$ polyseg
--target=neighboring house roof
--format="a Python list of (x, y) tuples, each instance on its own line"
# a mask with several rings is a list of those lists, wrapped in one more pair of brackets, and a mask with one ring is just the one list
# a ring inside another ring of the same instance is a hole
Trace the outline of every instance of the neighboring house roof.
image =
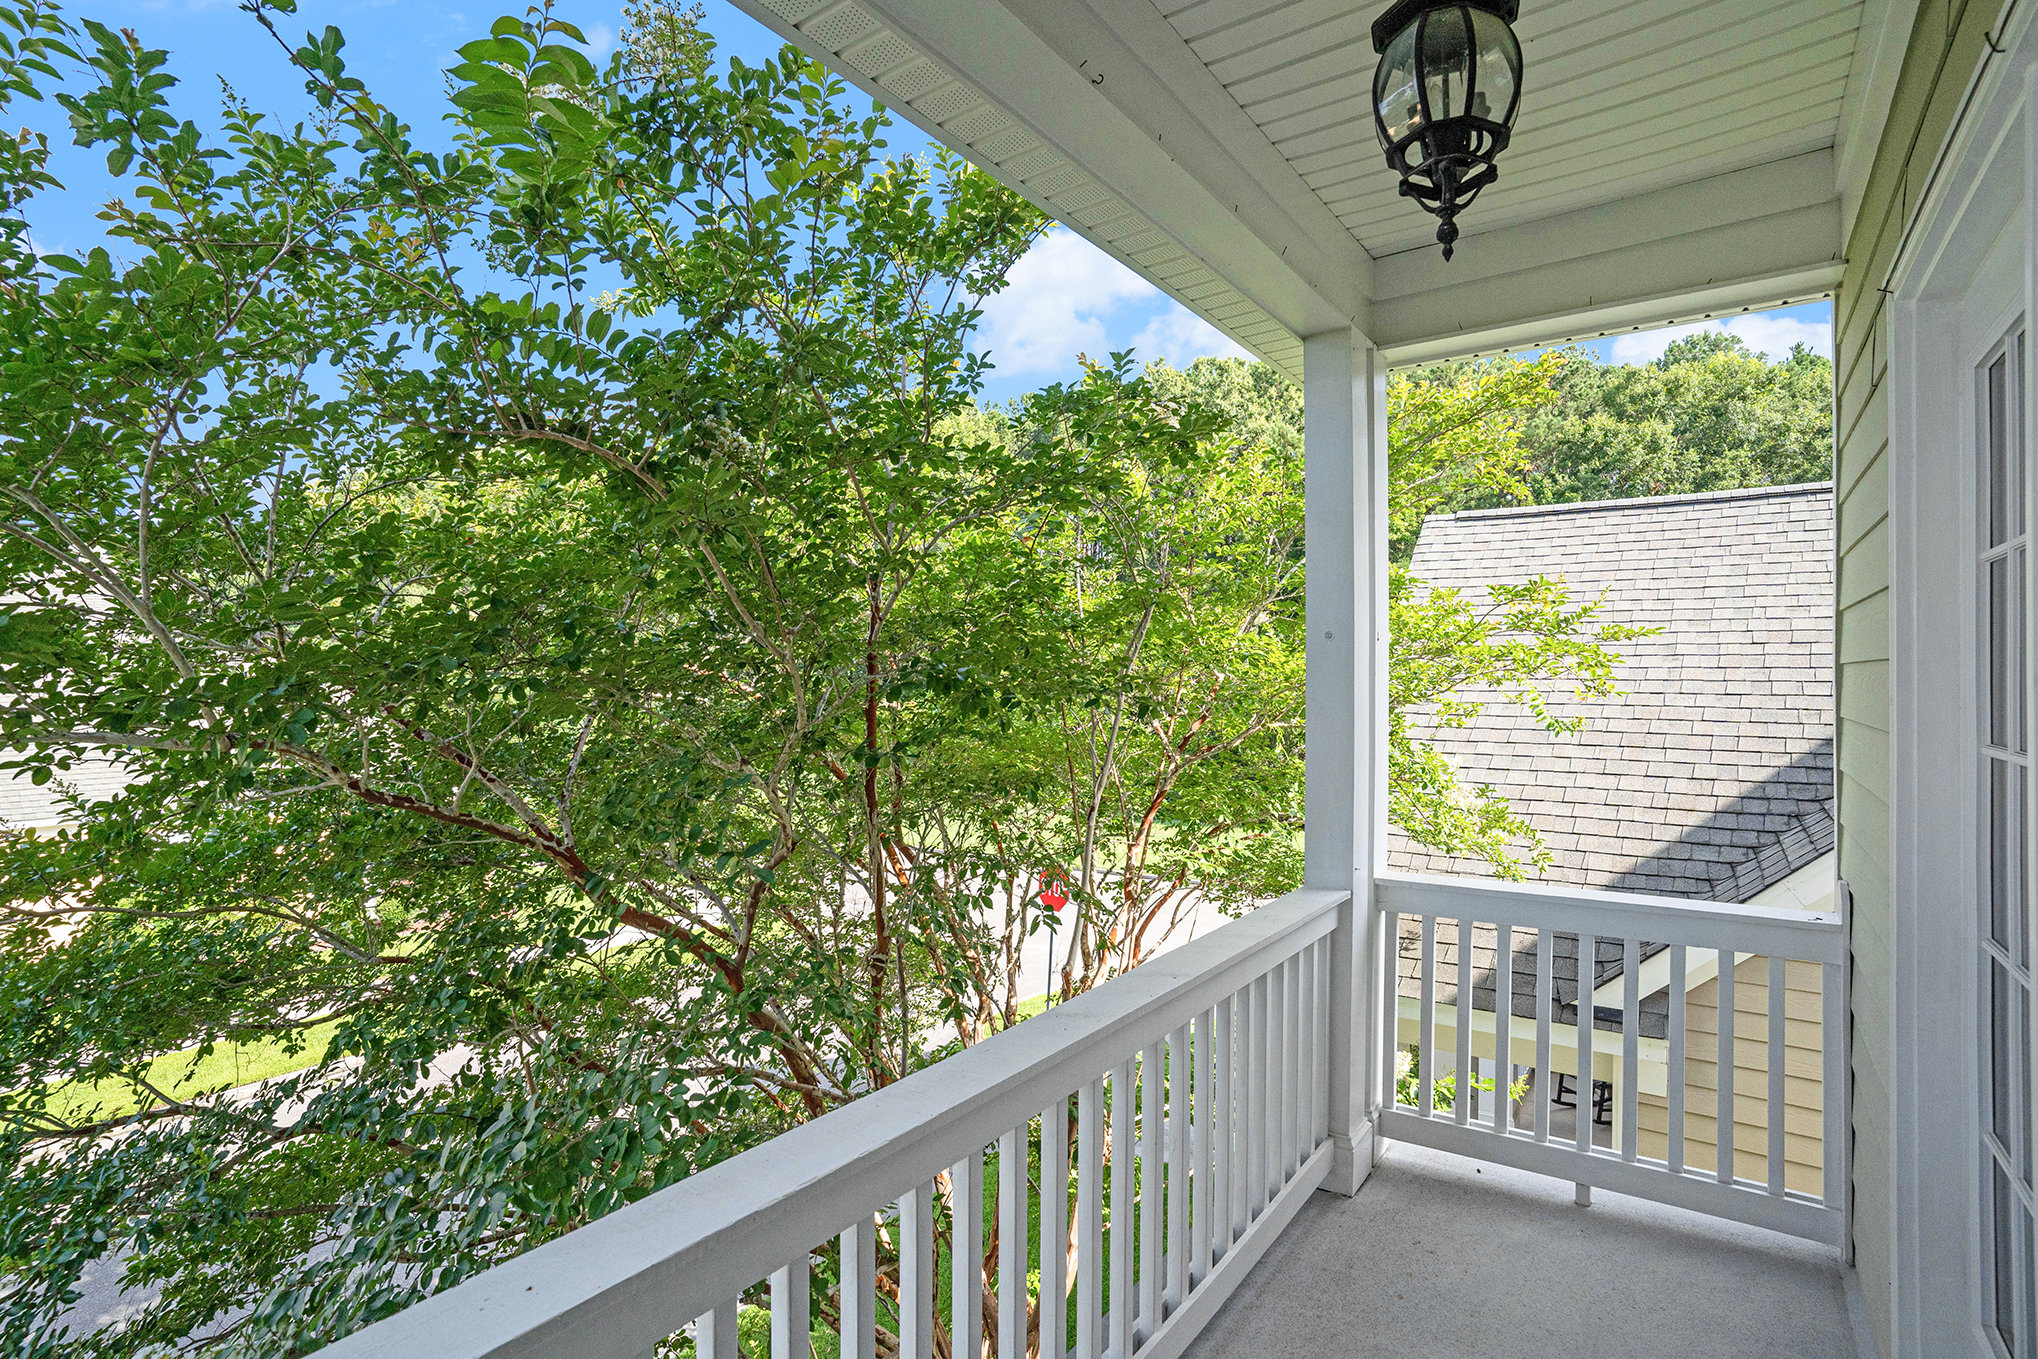
[[(1594, 702), (1554, 702), (1554, 711), (1586, 720), (1580, 733), (1552, 736), (1516, 704), (1494, 702), (1462, 729), (1427, 734), (1469, 785), (1489, 785), (1538, 828), (1554, 859), (1542, 882), (1742, 902), (1833, 848), (1833, 511), (1831, 486), (1823, 483), (1616, 502), (1467, 512), (1428, 519), (1409, 569), (1432, 588), (1453, 587), (1477, 607), (1492, 583), (1561, 576), (1579, 601), (1603, 595), (1600, 620), (1661, 629), (1657, 636), (1618, 643), (1620, 695)], [(1390, 864), (1409, 871), (1489, 874), (1483, 865), (1430, 853), (1397, 834), (1390, 843)]]
[[(1409, 569), (1430, 586), (1455, 588), (1477, 606), (1492, 584), (1561, 575), (1579, 600), (1602, 596), (1601, 621), (1659, 628), (1659, 635), (1618, 644), (1620, 696), (1553, 703), (1555, 712), (1586, 719), (1575, 735), (1551, 735), (1516, 705), (1497, 700), (1461, 729), (1425, 733), (1470, 786), (1489, 785), (1537, 828), (1554, 859), (1541, 882), (1742, 903), (1833, 850), (1833, 502), (1831, 485), (1825, 483), (1589, 504), (1476, 511), (1429, 518)], [(1489, 877), (1489, 865), (1431, 853), (1395, 832), (1388, 861), (1396, 870)], [(1515, 1014), (1532, 1014), (1537, 939), (1516, 934)], [(1496, 941), (1489, 930), (1474, 932), (1475, 1006), (1491, 1008)], [(1575, 937), (1554, 939), (1559, 1008), (1575, 1016)], [(1456, 931), (1439, 930), (1438, 1002), (1455, 1003)], [(1413, 994), (1418, 941), (1406, 921), (1401, 942), (1402, 994)], [(1600, 983), (1621, 970), (1619, 945), (1602, 943), (1594, 971)], [(1643, 1028), (1662, 1032), (1660, 1014)]]

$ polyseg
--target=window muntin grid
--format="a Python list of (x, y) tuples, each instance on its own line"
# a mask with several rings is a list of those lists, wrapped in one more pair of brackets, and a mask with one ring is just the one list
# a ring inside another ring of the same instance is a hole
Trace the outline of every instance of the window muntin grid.
[(1992, 1344), (2005, 1359), (2038, 1359), (2038, 1244), (2034, 1244), (2033, 1062), (2031, 831), (2029, 726), (2030, 642), (2027, 625), (2029, 555), (2024, 418), (2026, 339), (2020, 327), (1982, 362), (1978, 374), (1980, 457), (1979, 555), (1980, 657), (1982, 663), (1979, 788), (1983, 822), (1977, 994), (1981, 1033), (1980, 1130), (1981, 1319)]

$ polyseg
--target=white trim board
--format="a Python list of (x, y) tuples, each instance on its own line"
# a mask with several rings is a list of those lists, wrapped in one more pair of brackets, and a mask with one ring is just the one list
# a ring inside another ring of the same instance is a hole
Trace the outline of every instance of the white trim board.
[(1890, 1190), (1892, 1359), (1978, 1359), (1992, 1353), (1978, 1316), (1978, 1033), (1974, 979), (1979, 821), (1975, 777), (1978, 726), (1973, 368), (2018, 317), (2034, 317), (2032, 186), (2038, 171), (2038, 44), (2025, 9), (2001, 38), (2005, 51), (1977, 87), (1892, 274), (1889, 347), (1891, 799), (1889, 1032), (1856, 1032), (1863, 1047), (1887, 1045), (1890, 1131)]

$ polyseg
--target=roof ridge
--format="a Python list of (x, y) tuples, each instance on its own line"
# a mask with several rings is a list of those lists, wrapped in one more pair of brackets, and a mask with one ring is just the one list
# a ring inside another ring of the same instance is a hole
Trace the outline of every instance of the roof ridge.
[(1428, 516), (1425, 522), (1543, 516), (1629, 509), (1653, 508), (1657, 506), (1832, 494), (1835, 483), (1829, 481), (1684, 493), (1660, 496), (1540, 505), (1509, 506), (1467, 510)]

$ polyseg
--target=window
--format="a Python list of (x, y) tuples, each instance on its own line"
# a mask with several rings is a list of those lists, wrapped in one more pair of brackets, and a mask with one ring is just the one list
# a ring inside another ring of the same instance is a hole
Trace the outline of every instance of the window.
[(1977, 986), (1981, 1063), (1979, 1135), (1982, 1319), (1985, 1331), (2010, 1359), (2033, 1359), (2038, 1350), (2032, 1331), (2038, 1296), (2034, 1296), (2032, 1060), (2031, 790), (2027, 688), (2030, 642), (2026, 626), (2026, 593), (2029, 567), (2023, 427), (2025, 336), (2020, 328), (1982, 363), (1979, 378), (1980, 493), (1978, 589), (1982, 675), (1979, 789), (1984, 821)]

